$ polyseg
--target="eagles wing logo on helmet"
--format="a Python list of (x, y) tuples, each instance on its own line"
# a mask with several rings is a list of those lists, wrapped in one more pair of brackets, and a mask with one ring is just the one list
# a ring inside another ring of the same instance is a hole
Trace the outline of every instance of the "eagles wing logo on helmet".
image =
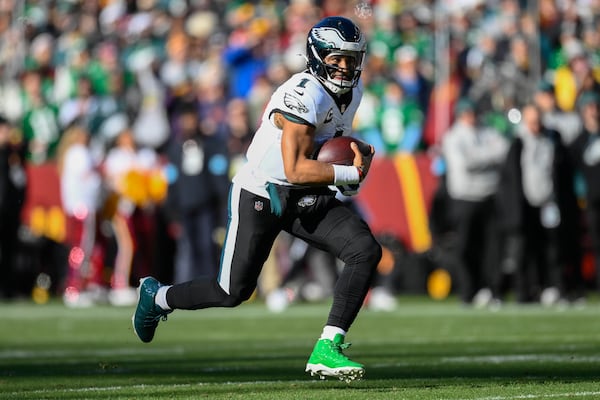
[(313, 37), (322, 43), (321, 46), (325, 48), (337, 49), (347, 51), (363, 51), (364, 44), (362, 40), (360, 32), (356, 33), (357, 42), (349, 42), (344, 38), (339, 30), (334, 28), (323, 27), (321, 28), (314, 28), (312, 31)]
[(340, 34), (338, 30), (330, 28), (324, 27), (326, 28), (315, 28), (313, 31), (313, 36), (321, 42), (327, 45), (322, 45), (323, 47), (328, 48), (335, 48), (337, 43), (335, 42), (343, 41), (343, 37)]

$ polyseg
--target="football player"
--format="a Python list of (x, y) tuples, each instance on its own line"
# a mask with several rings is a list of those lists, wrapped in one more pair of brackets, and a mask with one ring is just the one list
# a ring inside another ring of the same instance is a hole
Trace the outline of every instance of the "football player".
[(335, 136), (350, 134), (353, 119), (363, 93), (359, 82), (366, 48), (366, 40), (360, 30), (351, 20), (341, 17), (327, 17), (311, 28), (307, 38), (307, 70), (294, 75), (276, 90), (266, 108), (260, 125), (247, 152), (247, 162), (232, 180), (229, 204), (229, 221), (217, 279), (200, 278), (172, 286), (163, 285), (151, 277), (141, 279), (139, 301), (133, 319), (135, 333), (144, 343), (152, 340), (159, 321), (176, 309), (192, 310), (213, 307), (235, 307), (250, 297), (256, 288), (258, 278), (276, 237), (282, 230), (334, 255), (345, 263), (334, 291), (333, 300), (327, 321), (306, 365), (306, 372), (323, 377), (330, 376), (345, 380), (361, 379), (365, 366), (350, 359), (342, 352), (349, 345), (343, 341), (362, 305), (381, 257), (381, 248), (366, 223), (335, 198), (335, 185), (347, 194), (355, 193), (368, 172), (374, 150), (367, 156), (362, 156), (356, 144), (350, 145), (355, 154), (352, 166), (333, 165), (315, 160), (315, 153), (321, 143)]

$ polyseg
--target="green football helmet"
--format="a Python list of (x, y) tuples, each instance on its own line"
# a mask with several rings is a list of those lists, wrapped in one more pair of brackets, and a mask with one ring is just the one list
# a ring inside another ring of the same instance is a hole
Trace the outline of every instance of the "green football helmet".
[[(322, 82), (325, 87), (335, 94), (344, 93), (357, 86), (362, 71), (366, 48), (366, 39), (356, 24), (344, 17), (326, 17), (310, 29), (307, 39), (307, 66), (309, 71)], [(335, 64), (325, 62), (325, 58), (330, 55), (336, 55), (346, 57), (350, 60), (346, 68), (342, 68)]]

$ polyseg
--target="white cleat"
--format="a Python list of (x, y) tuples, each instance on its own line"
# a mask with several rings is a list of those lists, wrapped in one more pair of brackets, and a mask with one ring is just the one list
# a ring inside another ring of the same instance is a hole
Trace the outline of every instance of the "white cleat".
[(306, 372), (309, 372), (312, 377), (318, 376), (320, 380), (324, 380), (328, 377), (336, 378), (347, 383), (357, 380), (361, 380), (364, 375), (365, 370), (361, 368), (333, 368), (335, 369), (328, 368), (322, 365), (309, 364), (306, 368)]

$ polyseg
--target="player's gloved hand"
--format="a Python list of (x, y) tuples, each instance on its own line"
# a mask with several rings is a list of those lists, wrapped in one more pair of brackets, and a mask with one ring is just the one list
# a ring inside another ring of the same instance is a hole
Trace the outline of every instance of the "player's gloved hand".
[(340, 192), (342, 195), (347, 196), (353, 196), (357, 194), (359, 190), (360, 185), (358, 184), (348, 184), (346, 185), (341, 185), (336, 187)]

